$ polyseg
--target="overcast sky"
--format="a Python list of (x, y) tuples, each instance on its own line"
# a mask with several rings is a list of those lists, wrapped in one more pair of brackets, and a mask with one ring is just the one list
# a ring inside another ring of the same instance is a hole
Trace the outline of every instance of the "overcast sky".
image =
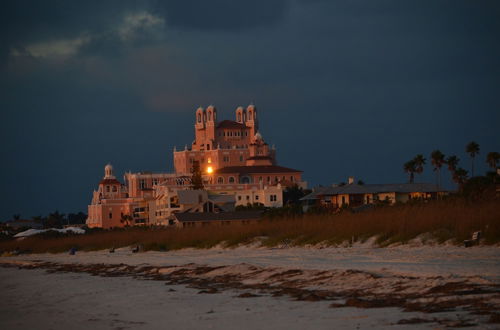
[[(259, 112), (262, 135), (269, 144), (276, 144), (279, 165), (301, 169), (310, 186), (345, 181), (350, 174), (369, 183), (398, 183), (408, 180), (401, 166), (419, 152), (427, 157), (434, 148), (461, 157), (461, 166), (470, 171), (470, 162), (464, 150), (466, 143), (474, 139), (482, 149), (475, 164), (479, 172), (486, 171), (485, 156), (488, 151), (500, 151), (500, 1), (457, 1), (424, 0), (406, 1), (313, 0), (281, 1), (182, 0), (176, 1), (2, 1), (0, 8), (1, 209), (0, 218), (4, 220), (19, 212), (25, 218), (58, 210), (64, 213), (85, 211), (107, 162), (112, 163), (119, 178), (128, 170), (172, 171), (172, 147), (181, 147), (193, 141), (194, 110), (199, 106), (216, 105), (220, 119), (234, 119), (234, 108), (254, 102)], [(417, 182), (434, 182), (434, 174), (429, 164)]]

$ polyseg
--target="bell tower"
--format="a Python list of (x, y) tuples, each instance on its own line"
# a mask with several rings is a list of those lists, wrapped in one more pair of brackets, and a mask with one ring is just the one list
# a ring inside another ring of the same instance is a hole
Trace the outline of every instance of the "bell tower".
[(214, 149), (215, 145), (216, 134), (215, 130), (216, 124), (216, 118), (217, 112), (216, 108), (212, 105), (211, 105), (207, 107), (206, 112), (206, 124), (205, 122), (206, 127), (205, 140), (204, 142), (205, 146), (205, 150), (210, 150)]
[(113, 167), (112, 165), (108, 163), (105, 167), (104, 172), (105, 170), (105, 175), (103, 179), (116, 179), (116, 178), (113, 174)]
[(251, 104), (247, 107), (246, 112), (246, 118), (245, 125), (250, 128), (250, 130), (249, 134), (253, 137), (258, 132), (259, 128), (257, 116), (257, 111), (256, 107), (252, 104)]
[(196, 110), (195, 119), (195, 140), (192, 145), (192, 150), (200, 150), (201, 145), (203, 145), (205, 141), (205, 136), (206, 114), (205, 110), (201, 107), (200, 107)]
[(246, 119), (246, 111), (243, 107), (239, 106), (236, 110), (235, 112), (236, 116), (236, 122), (243, 124), (245, 123)]

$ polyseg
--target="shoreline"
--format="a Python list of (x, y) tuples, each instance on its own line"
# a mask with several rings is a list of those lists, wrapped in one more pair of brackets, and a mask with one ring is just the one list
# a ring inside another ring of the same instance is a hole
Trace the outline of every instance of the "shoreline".
[[(401, 321), (421, 324), (453, 326), (486, 325), (491, 321), (498, 322), (500, 306), (500, 277), (498, 259), (500, 248), (478, 247), (468, 249), (424, 247), (416, 248), (390, 248), (378, 249), (357, 247), (335, 250), (326, 248), (317, 250), (292, 248), (280, 249), (249, 248), (198, 250), (190, 249), (182, 251), (132, 253), (127, 249), (118, 249), (114, 254), (105, 251), (91, 252), (79, 252), (75, 255), (57, 254), (26, 255), (0, 258), (1, 268), (41, 270), (56, 274), (89, 274), (101, 278), (128, 278), (159, 281), (169, 286), (178, 285), (198, 290), (196, 294), (210, 295), (236, 291), (234, 298), (276, 299), (281, 298), (293, 301), (328, 304), (328, 309), (341, 310), (354, 307), (369, 310), (376, 308), (396, 309)], [(405, 313), (422, 313), (415, 319), (404, 319)], [(442, 259), (434, 260), (439, 254)]]

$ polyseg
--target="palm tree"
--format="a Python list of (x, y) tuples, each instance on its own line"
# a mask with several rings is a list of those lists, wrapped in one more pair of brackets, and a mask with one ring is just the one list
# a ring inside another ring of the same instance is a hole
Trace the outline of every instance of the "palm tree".
[(468, 175), (468, 171), (462, 168), (457, 168), (454, 173), (453, 178), (454, 181), (458, 184), (459, 188), (462, 188), (464, 183), (467, 181)]
[(406, 162), (403, 167), (404, 171), (409, 174), (409, 183), (413, 183), (414, 181), (414, 174), (416, 171), (416, 165), (414, 161), (415, 160), (411, 160), (407, 162)]
[(437, 172), (437, 184), (439, 189), (441, 185), (440, 174), (440, 170), (442, 166), (445, 162), (445, 156), (442, 152), (438, 150), (434, 150), (431, 154), (431, 161), (435, 171)]
[(126, 226), (126, 227), (131, 225), (132, 223), (133, 225), (133, 217), (127, 214), (121, 214), (120, 222)]
[(448, 166), (448, 170), (453, 173), (454, 173), (457, 168), (457, 166), (460, 160), (457, 156), (453, 155), (452, 155), (448, 157), (445, 162)]
[(193, 164), (191, 182), (191, 189), (194, 190), (202, 190), (204, 189), (203, 180), (200, 167), (200, 163), (198, 161), (194, 161)]
[(423, 171), (423, 165), (427, 164), (426, 163), (426, 160), (422, 154), (417, 154), (413, 160), (413, 161), (415, 164), (415, 171), (417, 174), (421, 174)]
[(460, 160), (457, 156), (453, 155), (446, 157), (445, 163), (448, 165), (448, 170), (450, 171), (452, 178), (454, 177), (458, 164)]
[(486, 161), (488, 164), (493, 170), (492, 174), (488, 173), (488, 176), (492, 175), (491, 176), (493, 179), (493, 183), (496, 184), (498, 175), (497, 173), (498, 163), (500, 160), (500, 153), (496, 152), (489, 152), (487, 155)]
[(471, 175), (473, 178), (474, 174), (474, 160), (476, 155), (479, 154), (480, 149), (479, 144), (473, 141), (471, 141), (466, 147), (466, 152), (470, 155), (471, 159)]
[(49, 215), (47, 218), (46, 223), (45, 225), (49, 227), (62, 227), (62, 226), (64, 223), (64, 214), (60, 213), (56, 210), (55, 212), (49, 214)]
[(500, 153), (496, 152), (489, 152), (487, 155), (486, 161), (488, 165), (492, 168), (494, 172), (496, 172), (498, 164), (500, 161)]

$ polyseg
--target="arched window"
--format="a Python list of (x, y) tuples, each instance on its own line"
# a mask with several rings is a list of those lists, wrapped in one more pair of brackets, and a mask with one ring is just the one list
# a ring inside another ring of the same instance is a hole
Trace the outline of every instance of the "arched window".
[(198, 117), (198, 121), (200, 124), (201, 120), (201, 115), (199, 112)]
[(267, 178), (267, 182), (270, 183), (271, 182), (271, 178), (269, 175)]
[(106, 192), (110, 192), (110, 186), (106, 186)]
[(229, 176), (229, 183), (234, 183), (235, 182), (235, 178), (231, 176), (230, 178)]
[(212, 113), (210, 110), (208, 113), (208, 120), (211, 121), (212, 117)]
[(247, 176), (245, 176), (240, 179), (240, 180), (242, 184), (250, 184), (250, 178)]
[(219, 184), (223, 184), (224, 182), (224, 178), (222, 177), (218, 177), (217, 182)]
[(259, 177), (259, 182), (262, 182), (263, 180), (262, 176)]
[(115, 186), (113, 186), (112, 189), (113, 192), (117, 192), (117, 187)]
[(241, 117), (241, 113), (238, 113), (238, 120), (240, 123), (242, 118)]
[(293, 182), (294, 182), (294, 176), (290, 176), (290, 181)]

